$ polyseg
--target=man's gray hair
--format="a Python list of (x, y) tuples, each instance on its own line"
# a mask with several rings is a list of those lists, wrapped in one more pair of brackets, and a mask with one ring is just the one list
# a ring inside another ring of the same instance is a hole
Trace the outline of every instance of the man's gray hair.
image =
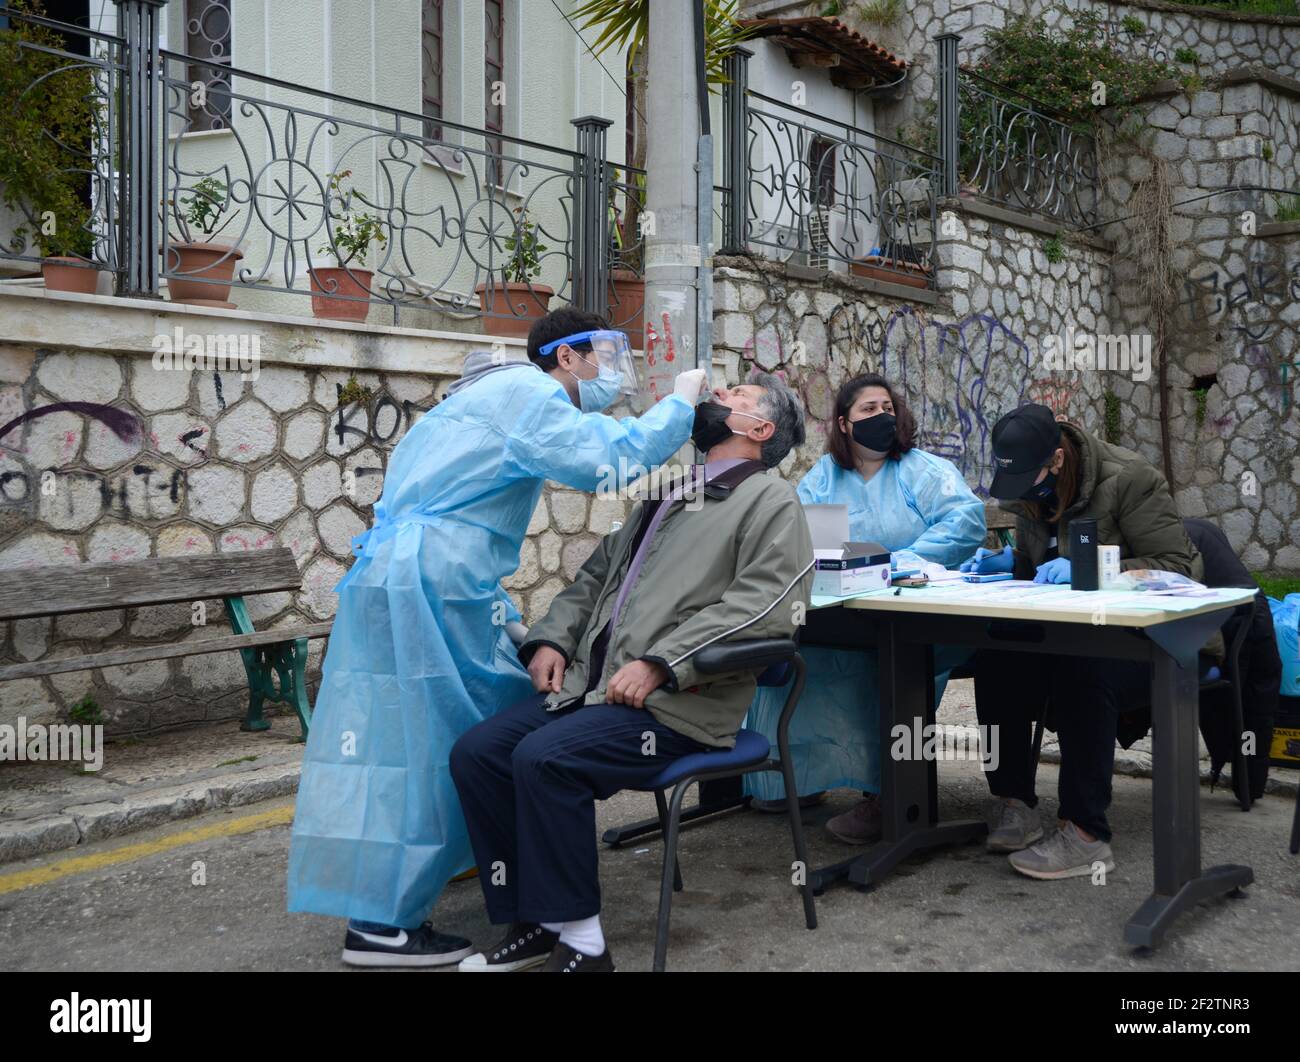
[(762, 444), (761, 454), (763, 463), (770, 468), (778, 466), (793, 448), (804, 443), (806, 436), (804, 411), (796, 394), (776, 375), (755, 371), (747, 382), (763, 389), (763, 394), (758, 403), (761, 411), (776, 426), (773, 435)]

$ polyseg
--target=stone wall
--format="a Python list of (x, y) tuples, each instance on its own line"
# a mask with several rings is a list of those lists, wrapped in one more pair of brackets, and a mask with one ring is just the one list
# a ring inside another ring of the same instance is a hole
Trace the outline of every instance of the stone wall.
[(717, 259), (714, 343), (740, 359), (742, 367), (782, 372), (801, 393), (810, 419), (808, 441), (781, 469), (796, 479), (821, 456), (832, 420), (835, 393), (842, 382), (858, 372), (876, 371), (901, 384), (920, 427), (920, 446), (954, 461), (977, 492), (985, 492), (991, 479), (989, 433), (1001, 414), (1027, 401), (1042, 402), (1090, 429), (1099, 430), (1106, 374), (1057, 373), (1043, 366), (1044, 341), (1068, 327), (1109, 332), (1110, 254), (1100, 242), (1067, 245), (1063, 261), (1048, 261), (1044, 233), (973, 213), (978, 207), (962, 199), (941, 203), (937, 297), (907, 297), (870, 281), (835, 274), (813, 277), (754, 259)]
[[(855, 4), (843, 4), (841, 18), (878, 43), (913, 63), (906, 93), (891, 101), (889, 97), (877, 99), (877, 125), (884, 133), (916, 120), (925, 102), (935, 98), (935, 35), (951, 31), (962, 35), (960, 58), (965, 63), (979, 53), (988, 29), (999, 28), (1020, 15), (1044, 16), (1050, 25), (1068, 24), (1073, 10), (1089, 9), (1113, 26), (1113, 38), (1127, 51), (1171, 62), (1178, 48), (1192, 48), (1201, 59), (1198, 68), (1179, 63), (1179, 69), (1213, 75), (1242, 65), (1259, 64), (1280, 75), (1300, 79), (1300, 17), (1264, 15), (1144, 0), (1123, 3), (1112, 0), (1006, 0), (909, 0), (894, 24), (883, 26), (862, 20)], [(791, 3), (784, 0), (760, 0), (746, 7), (756, 15), (786, 16), (821, 13), (824, 3)], [(1145, 35), (1131, 35), (1118, 28), (1125, 17), (1137, 17), (1148, 27)]]
[[(0, 439), (0, 574), (17, 581), (25, 568), (288, 546), (303, 573), (303, 590), (249, 597), (250, 614), (261, 630), (332, 617), (338, 600), (332, 590), (350, 563), (350, 539), (369, 526), (389, 455), (411, 424), (440, 400), (467, 350), (485, 345), (477, 338), (390, 328), (365, 328), (154, 303), (8, 289), (0, 295), (0, 427), (27, 416)], [(0, 723), (19, 713), (33, 720), (59, 714), (88, 694), (104, 710), (111, 733), (142, 732), (189, 722), (241, 716), (247, 703), (240, 658), (227, 652), (13, 682), (0, 686)], [(206, 602), (205, 624), (196, 627), (190, 603), (0, 624), (0, 661), (17, 662), (141, 644), (213, 637), (229, 630), (219, 602)], [(513, 594), (527, 618), (537, 615), (585, 556), (611, 508), (566, 490), (538, 507)], [(257, 335), (263, 359), (257, 374), (160, 370), (153, 363), (152, 339), (180, 326), (189, 334)], [(339, 392), (351, 374), (372, 396), (340, 405)], [(312, 642), (309, 680), (314, 693), (323, 642)]]
[[(1181, 279), (1170, 329), (1169, 412), (1173, 472), (1182, 514), (1215, 519), (1252, 570), (1300, 571), (1300, 507), (1296, 506), (1300, 477), (1300, 388), (1300, 224), (1278, 225), (1270, 220), (1276, 197), (1239, 191), (1199, 200), (1204, 193), (1232, 186), (1296, 187), (1300, 144), (1300, 86), (1283, 85), (1269, 74), (1212, 86), (1189, 97), (1180, 93), (1145, 107), (1153, 154), (1167, 162), (1176, 207), (1171, 222), (1172, 262)], [(1119, 383), (1125, 441), (1159, 464), (1162, 451), (1155, 379), (1145, 383)], [(1151, 328), (1151, 310), (1142, 297), (1135, 266), (1121, 255), (1116, 268), (1117, 318), (1134, 328)], [(1146, 176), (1151, 165), (1137, 153), (1129, 157), (1121, 190)], [(1134, 233), (1115, 227), (1121, 250)], [(1253, 211), (1254, 234), (1249, 234), (1245, 211)], [(1271, 144), (1271, 160), (1261, 153), (1262, 143)]]

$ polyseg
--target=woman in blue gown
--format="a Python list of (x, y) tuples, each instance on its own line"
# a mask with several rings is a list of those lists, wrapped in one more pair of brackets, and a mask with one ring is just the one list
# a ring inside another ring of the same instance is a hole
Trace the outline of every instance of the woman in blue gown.
[[(852, 541), (876, 541), (894, 553), (909, 551), (951, 569), (972, 555), (986, 535), (984, 508), (952, 462), (914, 447), (916, 425), (899, 390), (878, 374), (863, 374), (849, 380), (838, 391), (826, 453), (800, 481), (797, 491), (804, 504), (846, 504)], [(865, 844), (880, 837), (880, 762), (877, 652), (807, 646), (800, 650), (807, 664), (807, 683), (790, 726), (791, 750), (799, 793), (808, 796), (841, 786), (872, 795), (826, 824), (834, 836), (848, 843)], [(770, 687), (759, 689), (745, 725), (766, 734), (775, 745), (777, 721), (788, 690)], [(763, 804), (785, 801), (784, 784), (775, 771), (745, 775), (745, 792)], [(949, 671), (966, 657), (967, 651), (936, 647), (936, 698), (942, 697)]]

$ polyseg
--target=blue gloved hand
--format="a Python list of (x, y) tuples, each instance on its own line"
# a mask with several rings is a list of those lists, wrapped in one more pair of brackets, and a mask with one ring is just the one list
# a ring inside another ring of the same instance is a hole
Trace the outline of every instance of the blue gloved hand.
[(1071, 565), (1068, 558), (1059, 557), (1047, 562), (1038, 568), (1033, 581), (1037, 583), (1066, 584), (1071, 583)]
[(974, 556), (960, 565), (960, 571), (968, 573), (980, 574), (1009, 573), (1014, 572), (1014, 562), (1011, 546), (1006, 546), (1000, 551), (980, 547)]

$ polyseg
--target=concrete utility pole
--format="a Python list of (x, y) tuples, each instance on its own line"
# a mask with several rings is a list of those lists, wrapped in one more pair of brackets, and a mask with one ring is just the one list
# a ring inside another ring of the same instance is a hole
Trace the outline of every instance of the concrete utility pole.
[(711, 213), (712, 159), (711, 138), (705, 138), (701, 148), (700, 101), (704, 87), (698, 70), (696, 33), (703, 35), (702, 0), (651, 0), (649, 14), (647, 98), (647, 193), (645, 229), (645, 340), (647, 385), (655, 399), (670, 393), (677, 372), (698, 366), (709, 370), (711, 354)]

